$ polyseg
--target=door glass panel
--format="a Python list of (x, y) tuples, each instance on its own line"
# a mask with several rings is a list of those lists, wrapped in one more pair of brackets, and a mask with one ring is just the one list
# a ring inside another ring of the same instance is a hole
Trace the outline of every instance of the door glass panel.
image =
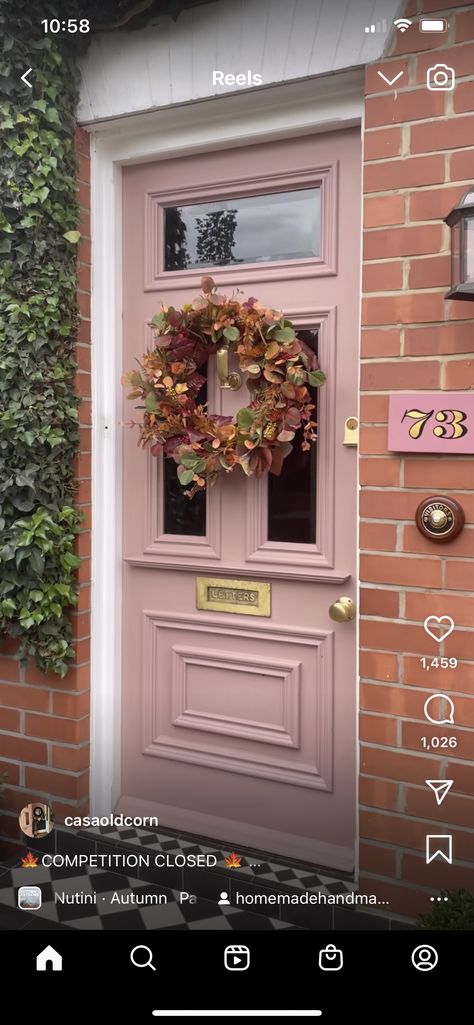
[[(192, 536), (206, 536), (206, 492), (198, 492), (191, 500), (185, 496), (185, 489), (177, 477), (177, 465), (173, 458), (164, 458), (163, 463), (163, 510), (164, 534)], [(207, 378), (208, 368), (206, 363), (200, 370), (206, 378), (197, 397), (197, 401), (202, 404), (207, 403)]]
[[(268, 473), (268, 540), (275, 542), (314, 544), (316, 540), (316, 499), (317, 477), (317, 443), (313, 443), (309, 451), (303, 452), (301, 448), (301, 439), (298, 434), (293, 442), (293, 449), (284, 461), (280, 477)], [(317, 354), (318, 333), (314, 330), (297, 330), (298, 338)], [(317, 421), (317, 397), (318, 389), (309, 389), (316, 408), (313, 415)]]
[(314, 188), (220, 200), (211, 203), (164, 208), (164, 221), (165, 271), (170, 271), (251, 263), (265, 263), (286, 260), (318, 257), (320, 253), (320, 188)]

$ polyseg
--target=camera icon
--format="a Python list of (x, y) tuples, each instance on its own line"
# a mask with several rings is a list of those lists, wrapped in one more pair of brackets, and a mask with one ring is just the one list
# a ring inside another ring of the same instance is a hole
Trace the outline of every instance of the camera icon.
[(453, 91), (455, 86), (455, 70), (451, 67), (441, 63), (433, 66), (428, 69), (426, 82), (428, 90), (435, 91)]

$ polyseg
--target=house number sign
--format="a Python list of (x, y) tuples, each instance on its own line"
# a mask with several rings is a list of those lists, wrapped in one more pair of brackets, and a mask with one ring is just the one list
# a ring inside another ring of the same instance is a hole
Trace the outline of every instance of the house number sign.
[(432, 393), (422, 392), (414, 394), (399, 393), (390, 395), (388, 442), (388, 450), (401, 452), (447, 454), (474, 454), (474, 391), (472, 392), (438, 392)]

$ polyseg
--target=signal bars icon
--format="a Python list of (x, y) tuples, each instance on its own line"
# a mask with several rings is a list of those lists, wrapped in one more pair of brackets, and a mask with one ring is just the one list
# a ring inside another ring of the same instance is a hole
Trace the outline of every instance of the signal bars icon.
[(371, 33), (371, 34), (383, 32), (387, 32), (387, 21), (384, 19), (383, 21), (371, 24), (372, 25), (365, 26), (365, 33), (367, 34)]
[(410, 19), (401, 18), (394, 21), (394, 24), (400, 32), (404, 33), (407, 29), (411, 26), (412, 22)]

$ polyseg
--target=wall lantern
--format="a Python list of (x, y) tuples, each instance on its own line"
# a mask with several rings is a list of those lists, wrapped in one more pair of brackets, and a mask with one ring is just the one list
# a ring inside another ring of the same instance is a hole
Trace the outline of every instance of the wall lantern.
[(451, 289), (445, 298), (474, 301), (474, 184), (461, 198), (457, 204), (445, 219), (445, 223), (451, 228)]

